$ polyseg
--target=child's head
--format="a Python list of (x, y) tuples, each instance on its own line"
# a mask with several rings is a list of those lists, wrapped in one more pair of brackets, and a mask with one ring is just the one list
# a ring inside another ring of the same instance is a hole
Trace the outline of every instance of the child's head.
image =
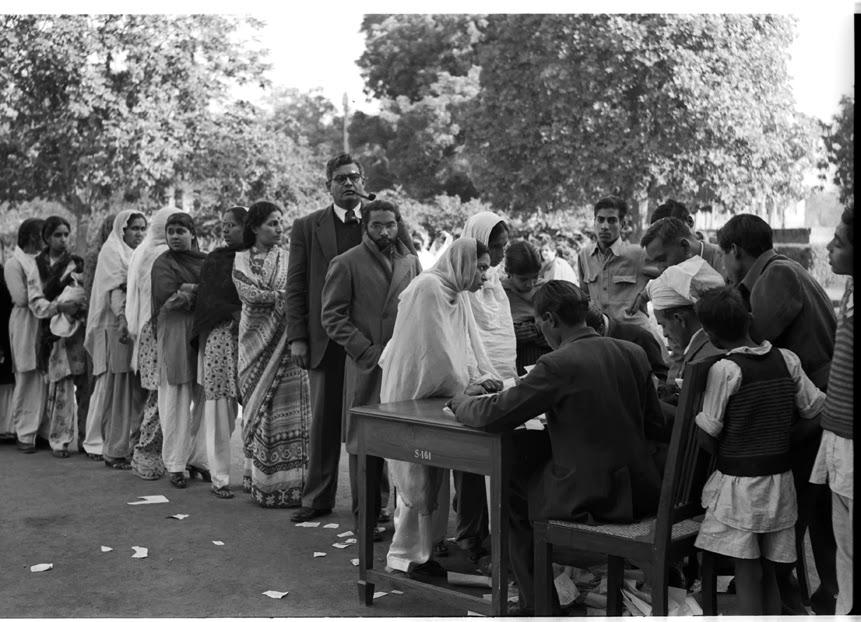
[(542, 265), (541, 258), (537, 249), (527, 241), (520, 241), (510, 245), (505, 252), (505, 270), (508, 275), (511, 286), (520, 293), (526, 293), (532, 290)]
[(840, 222), (835, 231), (834, 236), (827, 246), (829, 253), (828, 259), (834, 273), (838, 275), (845, 275), (854, 276), (854, 206), (849, 206), (843, 212)]
[(704, 330), (712, 344), (719, 348), (726, 349), (726, 344), (736, 343), (748, 338), (751, 317), (739, 292), (734, 287), (726, 286), (709, 290), (703, 293), (695, 305), (695, 312)]

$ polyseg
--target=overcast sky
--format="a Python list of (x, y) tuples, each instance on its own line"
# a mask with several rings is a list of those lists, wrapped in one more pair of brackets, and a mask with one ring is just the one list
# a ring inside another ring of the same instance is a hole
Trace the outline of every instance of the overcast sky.
[[(841, 96), (852, 91), (854, 79), (853, 0), (725, 0), (718, 2), (687, 0), (579, 0), (575, 2), (532, 0), (527, 5), (521, 0), (442, 0), (406, 4), (400, 0), (378, 0), (348, 3), (329, 0), (297, 3), (248, 2), (240, 3), (223, 0), (131, 0), (120, 4), (103, 0), (65, 3), (54, 0), (32, 0), (24, 8), (33, 12), (118, 12), (173, 13), (178, 12), (249, 13), (266, 21), (267, 25), (259, 35), (262, 45), (270, 50), (271, 78), (275, 84), (306, 90), (319, 87), (339, 108), (344, 92), (348, 94), (352, 108), (372, 112), (378, 108), (375, 102), (367, 102), (360, 73), (355, 63), (364, 49), (364, 37), (358, 32), (364, 13), (401, 13), (407, 5), (416, 12), (456, 13), (523, 12), (524, 6), (535, 12), (565, 12), (575, 5), (581, 12), (663, 12), (788, 13), (799, 17), (797, 37), (791, 49), (790, 73), (798, 110), (828, 121), (836, 111)], [(244, 92), (245, 97), (256, 99), (257, 92)]]
[[(254, 15), (266, 21), (267, 25), (259, 35), (264, 46), (270, 49), (270, 61), (273, 65), (271, 76), (274, 83), (306, 90), (319, 87), (339, 108), (344, 92), (348, 94), (352, 108), (371, 112), (377, 109), (376, 102), (367, 102), (360, 73), (355, 63), (364, 50), (364, 38), (359, 32), (363, 14), (367, 12), (385, 12), (385, 7), (378, 8), (361, 5), (346, 5), (336, 10), (326, 2), (294, 13), (254, 11)], [(796, 6), (791, 3), (760, 2), (759, 1), (720, 3), (720, 12), (742, 12), (765, 11), (791, 13), (798, 18), (797, 37), (790, 51), (791, 57), (789, 68), (798, 109), (827, 121), (835, 113), (841, 96), (852, 91), (854, 76), (853, 4), (837, 0), (824, 0)], [(686, 3), (687, 9), (681, 9), (673, 3), (658, 3), (648, 2), (641, 5), (657, 11), (678, 9), (692, 12), (692, 4)], [(444, 12), (448, 5), (444, 4), (433, 12)], [(705, 12), (708, 8), (696, 9)]]

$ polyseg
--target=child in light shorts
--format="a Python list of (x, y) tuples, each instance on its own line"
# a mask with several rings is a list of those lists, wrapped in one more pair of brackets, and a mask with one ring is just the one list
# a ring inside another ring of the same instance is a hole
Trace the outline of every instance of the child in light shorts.
[(821, 410), (825, 397), (803, 372), (798, 358), (792, 351), (772, 347), (768, 340), (757, 345), (749, 336), (750, 316), (738, 291), (727, 286), (705, 292), (694, 308), (706, 334), (714, 346), (727, 352), (725, 358), (715, 363), (709, 372), (702, 410), (696, 417), (701, 442), (714, 450), (717, 456), (717, 468), (703, 489), (702, 502), (706, 512), (696, 543), (698, 548), (734, 558), (739, 615), (781, 614), (781, 601), (775, 574), (775, 563), (791, 563), (796, 560), (795, 525), (797, 518), (796, 494), (790, 464), (790, 429), (797, 411), (803, 418), (814, 418)]

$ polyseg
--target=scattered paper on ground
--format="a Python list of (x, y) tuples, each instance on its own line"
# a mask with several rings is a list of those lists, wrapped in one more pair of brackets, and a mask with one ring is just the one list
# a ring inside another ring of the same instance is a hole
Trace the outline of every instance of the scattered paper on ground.
[(323, 528), (332, 529), (337, 529), (339, 526), (339, 524), (334, 523), (331, 523), (324, 525)]
[(492, 578), (482, 575), (474, 575), (449, 571), (447, 574), (447, 582), (452, 585), (472, 586), (491, 587), (492, 585)]
[(373, 595), (373, 599), (376, 599), (384, 596), (388, 593), (386, 592), (375, 592)]
[(262, 593), (262, 594), (274, 599), (279, 599), (289, 594), (289, 592), (282, 592), (273, 590), (269, 590)]
[(588, 607), (599, 609), (607, 609), (607, 596), (590, 592), (585, 594), (581, 602)]
[(355, 566), (358, 566), (360, 562), (359, 558), (355, 558), (350, 560), (351, 564)]
[(728, 589), (729, 584), (732, 580), (733, 576), (718, 575), (716, 579), (716, 591), (719, 593), (726, 593)]
[(326, 553), (322, 552), (314, 552), (313, 554), (314, 558), (322, 557), (326, 556)]
[(342, 549), (346, 548), (351, 545), (350, 544), (342, 543), (334, 543), (332, 546), (335, 548)]
[(173, 518), (178, 520), (182, 520), (188, 517), (190, 515), (184, 514), (177, 514), (167, 517), (169, 518)]
[(349, 538), (344, 541), (345, 544), (353, 544), (357, 543), (357, 539), (353, 538)]
[(305, 521), (307, 522), (298, 523), (297, 522), (296, 527), (319, 527), (320, 523), (318, 522), (309, 522)]
[(37, 564), (30, 567), (30, 572), (41, 572), (49, 570), (54, 567), (52, 563), (43, 563), (41, 564)]
[(571, 604), (575, 599), (579, 597), (580, 593), (576, 586), (569, 576), (564, 572), (554, 579), (554, 582), (561, 606), (565, 607)]
[(144, 547), (133, 546), (132, 548), (135, 552), (132, 557), (135, 558), (144, 558), (148, 557), (148, 549)]
[(392, 594), (401, 595), (405, 592), (398, 590), (392, 590), (390, 593)]
[(378, 533), (383, 533), (386, 531), (385, 527), (375, 527), (375, 532)]
[(630, 612), (632, 616), (650, 616), (652, 611), (651, 605), (647, 603), (625, 587), (621, 591), (623, 603), (626, 609)]
[(473, 617), (485, 617), (484, 615), (476, 612), (470, 611), (468, 611), (468, 616)]
[(224, 542), (222, 541), (212, 541), (213, 544), (217, 546), (224, 546)]
[(141, 501), (128, 502), (129, 505), (138, 505), (149, 504), (164, 503), (168, 503), (169, 501), (165, 496), (161, 495), (152, 495), (150, 496), (146, 496), (138, 497)]
[(690, 612), (690, 615), (697, 616), (703, 615), (703, 611), (699, 604), (696, 600), (692, 594), (688, 594), (685, 602)]
[(351, 531), (347, 531), (339, 534), (338, 535), (339, 538), (343, 538), (351, 536), (352, 536), (355, 534)]
[(105, 546), (101, 546), (101, 552), (109, 552), (114, 550), (110, 547)]

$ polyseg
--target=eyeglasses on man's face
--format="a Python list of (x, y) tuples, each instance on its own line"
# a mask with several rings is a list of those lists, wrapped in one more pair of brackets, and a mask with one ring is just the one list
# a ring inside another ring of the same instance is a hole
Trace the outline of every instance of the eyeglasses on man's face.
[(389, 232), (397, 231), (398, 227), (398, 223), (396, 222), (381, 223), (375, 222), (371, 222), (367, 225), (369, 230), (375, 233), (379, 233), (385, 230)]
[(355, 184), (363, 179), (362, 175), (357, 173), (350, 173), (352, 174), (342, 175), (344, 174), (334, 176), (331, 181), (335, 182), (342, 185), (348, 180)]

